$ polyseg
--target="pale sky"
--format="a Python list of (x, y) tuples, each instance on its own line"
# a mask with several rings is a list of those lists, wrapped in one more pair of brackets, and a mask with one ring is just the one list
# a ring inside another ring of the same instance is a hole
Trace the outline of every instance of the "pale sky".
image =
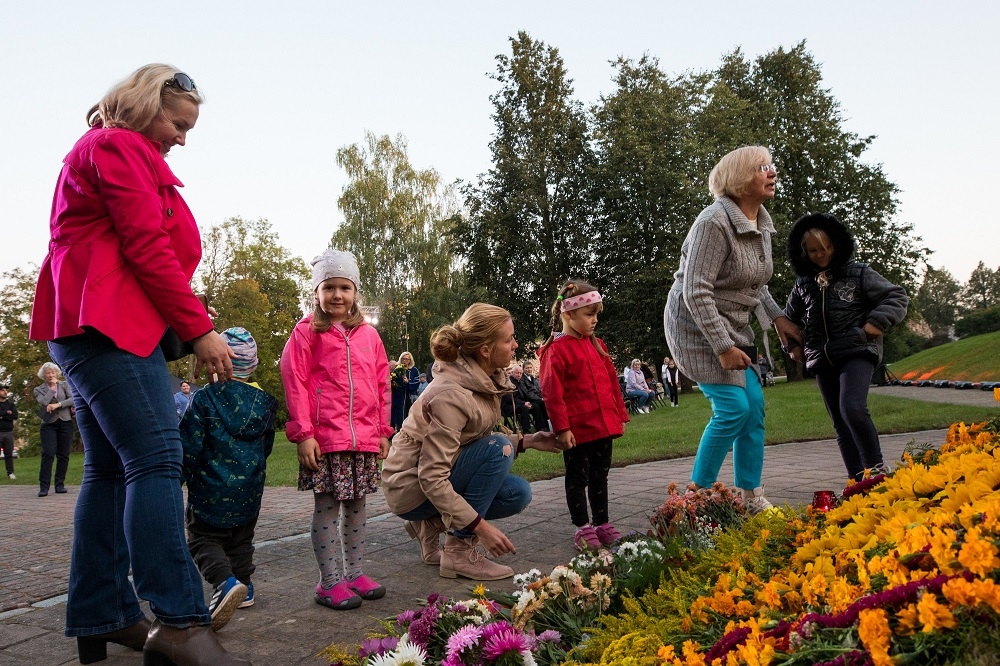
[(413, 166), (436, 169), (445, 181), (470, 180), (489, 169), (494, 56), (510, 53), (508, 39), (522, 29), (560, 51), (575, 86), (575, 98), (588, 105), (614, 90), (610, 59), (654, 55), (668, 75), (716, 68), (722, 55), (740, 46), (749, 58), (803, 40), (821, 66), (825, 85), (841, 103), (848, 130), (878, 137), (864, 160), (883, 164), (888, 177), (902, 189), (900, 214), (935, 252), (930, 262), (964, 282), (980, 259), (995, 270), (1000, 264), (996, 207), (988, 194), (1000, 179), (997, 130), (1000, 5), (981, 1), (705, 2), (436, 2), (372, 2), (221, 0), (152, 3), (116, 0), (7, 2), (0, 18), (1, 123), (5, 147), (0, 164), (0, 272), (41, 262), (46, 250), (51, 195), (63, 157), (86, 128), (83, 115), (114, 83), (148, 62), (169, 62), (189, 74), (208, 98), (196, 128), (189, 133), (187, 146), (173, 149), (168, 162), (185, 185), (182, 192), (203, 229), (234, 216), (269, 219), (284, 246), (307, 260), (322, 251), (342, 217), (335, 203), (346, 180), (333, 161), (337, 148), (362, 141), (365, 131), (407, 137)]

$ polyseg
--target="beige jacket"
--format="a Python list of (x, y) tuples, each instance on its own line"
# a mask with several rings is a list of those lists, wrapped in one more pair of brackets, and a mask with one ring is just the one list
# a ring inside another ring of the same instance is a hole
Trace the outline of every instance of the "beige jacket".
[[(397, 515), (413, 510), (429, 499), (440, 512), (444, 523), (450, 529), (462, 529), (473, 523), (479, 515), (452, 486), (450, 480), (452, 467), (462, 447), (489, 435), (502, 422), (499, 398), (514, 391), (505, 370), (498, 370), (491, 377), (472, 359), (461, 354), (455, 362), (436, 361), (433, 368), (433, 379), (413, 405), (399, 433), (393, 438), (391, 450), (382, 467), (382, 488), (390, 510)], [(502, 428), (503, 434), (510, 434), (509, 430)]]

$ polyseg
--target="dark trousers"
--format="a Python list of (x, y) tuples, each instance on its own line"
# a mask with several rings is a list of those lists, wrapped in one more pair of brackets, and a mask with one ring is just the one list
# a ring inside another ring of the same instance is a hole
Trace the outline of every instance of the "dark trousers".
[(253, 541), (257, 518), (248, 524), (230, 528), (221, 528), (213, 526), (195, 516), (189, 505), (186, 512), (186, 523), (189, 549), (192, 557), (205, 580), (214, 587), (233, 576), (245, 584), (249, 582), (255, 568), (253, 561), (254, 548)]
[(515, 400), (515, 405), (512, 409), (509, 398), (505, 398), (501, 403), (502, 416), (509, 417), (516, 415), (516, 419), (519, 427), (524, 434), (530, 432), (532, 421), (532, 409), (525, 405), (524, 401), (520, 400)]
[(0, 445), (3, 451), (6, 473), (9, 475), (14, 473), (13, 455), (14, 439), (13, 431), (0, 431)]
[(875, 365), (869, 360), (856, 357), (845, 362), (837, 368), (822, 370), (816, 374), (817, 383), (836, 433), (838, 445), (849, 476), (855, 480), (862, 480), (865, 471), (883, 462), (878, 435), (867, 407), (867, 397)]
[(62, 488), (65, 483), (65, 479), (68, 466), (73, 434), (73, 422), (58, 420), (53, 423), (41, 425), (41, 463), (39, 475), (39, 485), (41, 491), (48, 491), (52, 477), (52, 466), (53, 458), (56, 458), (55, 483), (56, 488)]
[(676, 405), (678, 404), (678, 386), (676, 385), (667, 384), (666, 386), (671, 404)]
[[(565, 491), (572, 522), (577, 528), (590, 523), (596, 526), (609, 522), (608, 478), (612, 459), (612, 438), (606, 438), (576, 445), (574, 448), (563, 451), (566, 472), (565, 481)], [(588, 520), (588, 495), (591, 514), (594, 520)]]
[(531, 401), (531, 415), (533, 419), (535, 430), (538, 432), (549, 431), (547, 411), (544, 402), (545, 401), (535, 401)]

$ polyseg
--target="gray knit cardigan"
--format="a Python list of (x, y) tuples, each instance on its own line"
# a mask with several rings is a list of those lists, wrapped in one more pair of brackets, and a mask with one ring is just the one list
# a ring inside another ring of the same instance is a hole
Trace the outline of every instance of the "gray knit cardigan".
[(775, 231), (771, 217), (762, 205), (758, 211), (756, 227), (730, 198), (721, 197), (699, 214), (682, 246), (680, 263), (664, 309), (664, 328), (667, 342), (677, 365), (686, 376), (699, 383), (745, 386), (745, 371), (723, 370), (718, 356), (734, 346), (753, 345), (755, 336), (750, 325), (752, 312), (766, 329), (784, 312), (768, 291), (766, 284), (773, 272), (771, 237)]

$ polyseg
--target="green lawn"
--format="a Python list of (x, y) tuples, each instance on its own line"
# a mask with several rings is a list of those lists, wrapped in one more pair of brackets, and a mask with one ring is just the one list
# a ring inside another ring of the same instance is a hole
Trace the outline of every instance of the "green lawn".
[[(693, 455), (710, 413), (709, 402), (699, 393), (681, 395), (679, 408), (662, 407), (646, 415), (635, 415), (624, 436), (614, 443), (614, 462), (615, 466)], [(814, 382), (806, 381), (788, 384), (780, 383), (765, 390), (767, 409), (767, 443), (772, 444), (834, 437), (832, 427)], [(880, 433), (895, 433), (946, 427), (956, 421), (977, 422), (996, 416), (1000, 409), (925, 402), (871, 394), (869, 401), (870, 410)], [(268, 461), (268, 486), (292, 486), (296, 484), (298, 468), (295, 446), (288, 442), (283, 433), (277, 435), (274, 451)], [(552, 478), (563, 474), (562, 456), (529, 451), (517, 459), (513, 472), (530, 480)], [(40, 458), (31, 457), (15, 460), (18, 484), (36, 484)], [(79, 485), (82, 473), (82, 454), (73, 454), (66, 483)]]
[(901, 379), (939, 379), (977, 381), (1000, 381), (1000, 354), (996, 354), (1000, 346), (1000, 332), (974, 336), (942, 345), (920, 352), (890, 365), (890, 370)]

